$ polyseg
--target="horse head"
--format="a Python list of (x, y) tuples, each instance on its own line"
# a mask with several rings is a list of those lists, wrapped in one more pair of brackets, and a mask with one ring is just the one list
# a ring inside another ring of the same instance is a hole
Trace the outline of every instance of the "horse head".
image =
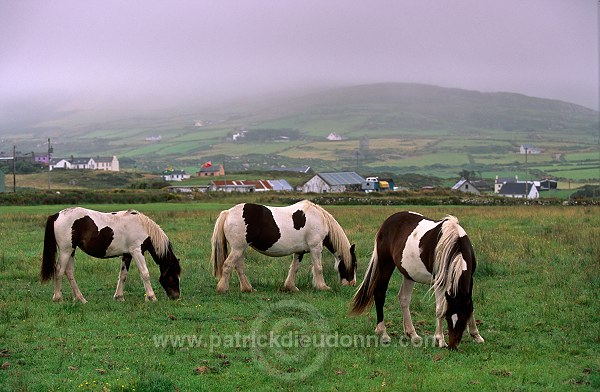
[(476, 264), (475, 256), (470, 242), (467, 236), (459, 238), (458, 242), (461, 252), (456, 259), (461, 265), (462, 272), (453, 293), (447, 292), (445, 294), (447, 304), (445, 317), (447, 322), (449, 339), (448, 349), (457, 349), (467, 325), (467, 323), (473, 312), (472, 292), (473, 286), (473, 276)]
[(169, 243), (168, 249), (164, 257), (160, 258), (159, 266), (161, 273), (159, 280), (160, 283), (165, 290), (167, 295), (171, 299), (178, 299), (180, 296), (180, 271), (181, 273), (180, 260), (175, 255)]
[(453, 297), (447, 294), (446, 293), (447, 309), (445, 317), (447, 322), (449, 339), (448, 348), (451, 349), (456, 349), (461, 341), (463, 333), (466, 328), (468, 319), (470, 318), (473, 312), (473, 304), (470, 291), (468, 294), (459, 293)]
[[(355, 246), (353, 243), (350, 247), (350, 256), (351, 258), (350, 263), (343, 259), (343, 256), (336, 256), (336, 268), (338, 272), (341, 281), (344, 286), (355, 286), (356, 282), (356, 273), (357, 261), (355, 253)], [(345, 267), (348, 264), (350, 264), (350, 268)]]

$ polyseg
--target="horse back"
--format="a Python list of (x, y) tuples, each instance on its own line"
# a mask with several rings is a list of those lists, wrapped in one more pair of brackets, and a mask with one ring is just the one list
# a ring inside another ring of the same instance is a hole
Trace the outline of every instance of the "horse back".
[[(55, 225), (57, 241), (60, 248), (65, 249), (78, 247), (86, 253), (92, 256), (101, 258), (121, 255), (134, 245), (139, 246), (148, 237), (140, 226), (136, 211), (122, 211), (110, 213), (106, 213), (79, 207), (73, 207), (61, 211)], [(136, 244), (130, 243), (132, 235), (140, 236)]]
[(422, 283), (429, 283), (433, 272), (434, 256), (435, 247), (441, 226), (439, 222), (431, 220), (418, 213), (403, 211), (392, 215), (383, 223), (376, 237), (377, 249), (379, 260), (392, 260), (404, 276), (412, 280)]
[(281, 256), (302, 251), (308, 251), (309, 245), (321, 244), (326, 235), (321, 220), (317, 221), (311, 209), (306, 209), (304, 204), (300, 202), (291, 206), (281, 207), (274, 207), (248, 203), (240, 204), (229, 210), (225, 230), (227, 239), (232, 247), (250, 246), (262, 253), (273, 256)]

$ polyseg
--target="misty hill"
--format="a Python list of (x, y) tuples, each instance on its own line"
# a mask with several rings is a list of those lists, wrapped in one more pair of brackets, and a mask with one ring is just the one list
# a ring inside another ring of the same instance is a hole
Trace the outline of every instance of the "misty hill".
[[(543, 151), (543, 157), (530, 158), (530, 167), (538, 162), (540, 172), (558, 171), (556, 159), (580, 170), (577, 175), (560, 173), (569, 178), (598, 178), (598, 112), (575, 104), (508, 93), (488, 93), (418, 84), (384, 83), (323, 90), (306, 93), (248, 99), (210, 108), (189, 103), (174, 111), (122, 114), (125, 110), (94, 117), (93, 113), (51, 116), (45, 121), (32, 114), (38, 122), (29, 129), (24, 128), (4, 137), (1, 150), (5, 151), (14, 144), (22, 151), (45, 152), (48, 137), (52, 138), (55, 156), (102, 156), (117, 155), (125, 167), (134, 167), (158, 173), (170, 165), (188, 169), (192, 174), (203, 161), (224, 162), (229, 170), (261, 170), (273, 167), (310, 165), (316, 170), (360, 169), (365, 172), (419, 172), (444, 176), (466, 169), (490, 172), (493, 177), (500, 169), (511, 175), (523, 159), (517, 155), (521, 144), (533, 143)], [(331, 131), (343, 136), (343, 141), (329, 142), (324, 139)], [(245, 129), (251, 137), (234, 141), (231, 135)], [(160, 141), (148, 141), (158, 135)]]
[(554, 133), (558, 134), (565, 133), (587, 135), (598, 135), (598, 112), (581, 106), (561, 101), (537, 98), (513, 93), (490, 93), (418, 84), (387, 83), (348, 87), (310, 94), (303, 97), (279, 101), (273, 109), (280, 111), (276, 121), (293, 123), (297, 128), (318, 126), (320, 122), (337, 122), (351, 125), (343, 130), (352, 134), (384, 132), (383, 133), (445, 130), (451, 132), (480, 131), (489, 130)]

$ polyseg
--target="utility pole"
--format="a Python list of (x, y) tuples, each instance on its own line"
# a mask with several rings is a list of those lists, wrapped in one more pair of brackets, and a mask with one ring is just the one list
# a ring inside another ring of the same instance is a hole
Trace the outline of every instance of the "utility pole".
[(13, 146), (13, 192), (16, 193), (16, 146)]
[(525, 182), (526, 186), (525, 189), (526, 190), (525, 195), (526, 200), (528, 197), (528, 177), (529, 179), (528, 170), (527, 156), (528, 154), (528, 147), (525, 147), (525, 165), (526, 175)]
[(51, 146), (50, 138), (48, 138), (48, 149), (47, 153), (48, 165), (48, 190), (50, 190), (51, 185), (50, 187), (51, 182), (50, 178), (51, 166), (51, 154), (53, 153), (53, 149)]

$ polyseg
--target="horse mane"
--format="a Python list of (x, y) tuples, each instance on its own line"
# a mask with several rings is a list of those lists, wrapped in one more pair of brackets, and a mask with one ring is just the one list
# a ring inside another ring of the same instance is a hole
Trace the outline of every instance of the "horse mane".
[(154, 248), (155, 252), (158, 257), (164, 257), (167, 253), (169, 246), (169, 240), (167, 236), (158, 224), (144, 214), (134, 210), (129, 210), (126, 212), (132, 214), (134, 213), (138, 218), (140, 222), (146, 230)]
[(305, 209), (314, 208), (322, 214), (324, 222), (329, 231), (329, 238), (336, 253), (340, 253), (345, 265), (348, 270), (352, 270), (352, 257), (350, 251), (350, 243), (342, 227), (341, 226), (330, 213), (320, 206), (307, 200), (304, 199)]
[(457, 251), (455, 246), (461, 235), (462, 230), (456, 217), (449, 215), (443, 221), (441, 230), (435, 250), (433, 269), (433, 278), (432, 287), (437, 297), (442, 302), (437, 306), (442, 313), (445, 313), (447, 305), (445, 292), (454, 297), (457, 293), (459, 281), (465, 266), (465, 262), (461, 253)]

